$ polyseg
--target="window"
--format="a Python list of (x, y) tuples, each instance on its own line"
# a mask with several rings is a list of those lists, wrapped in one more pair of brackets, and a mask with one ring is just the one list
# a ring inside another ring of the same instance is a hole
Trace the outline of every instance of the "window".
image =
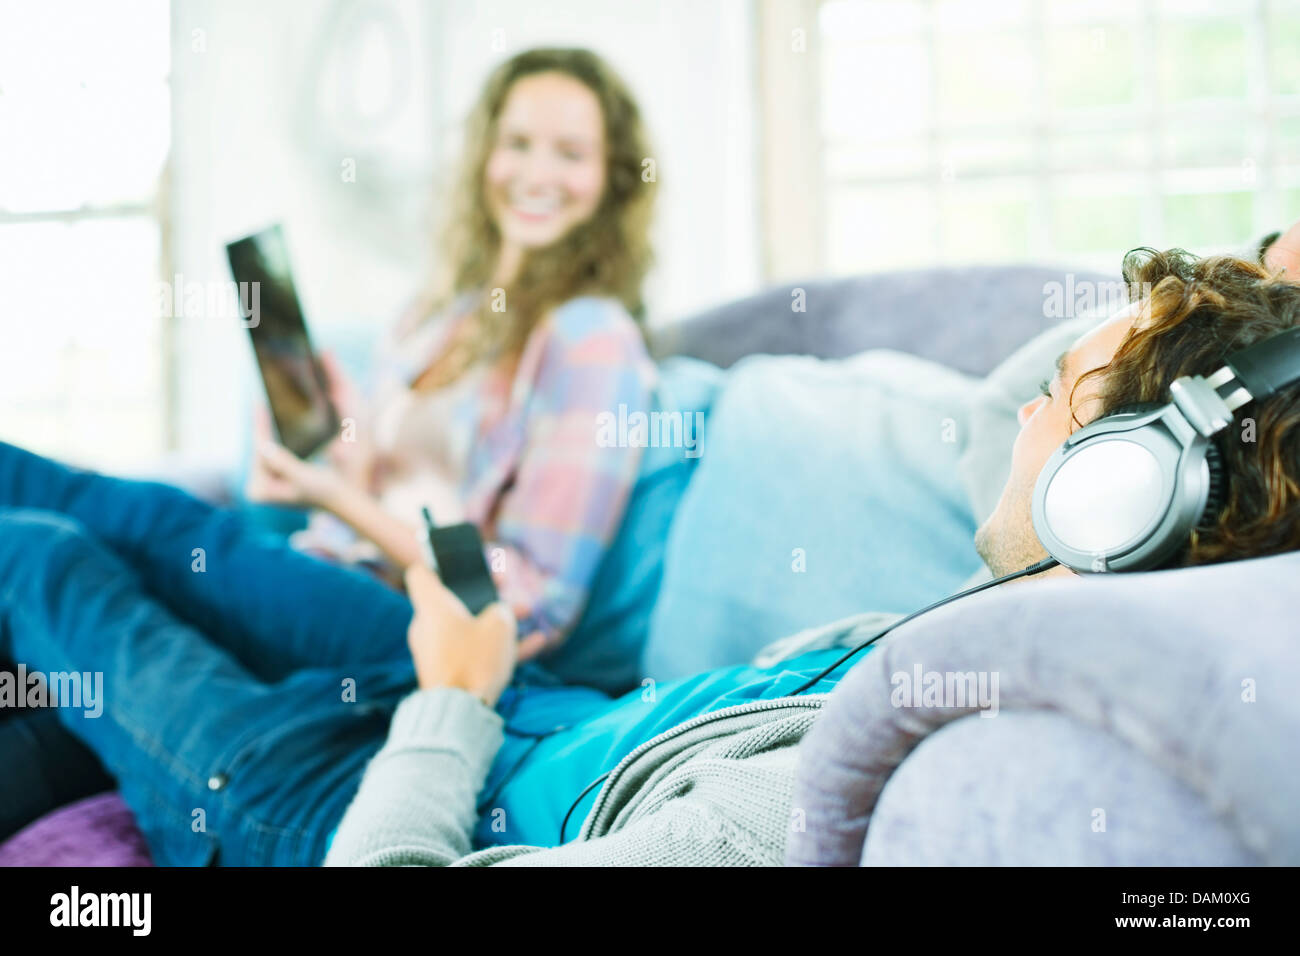
[(811, 56), (792, 60), (816, 75), (817, 112), (779, 111), (776, 122), (802, 122), (821, 183), (820, 201), (807, 208), (823, 246), (822, 267), (839, 274), (928, 265), (1037, 260), (1116, 270), (1119, 256), (1132, 245), (1181, 245), (1199, 253), (1233, 250), (1300, 217), (1300, 0), (824, 0), (812, 4)]
[(40, 3), (0, 2), (0, 438), (49, 454), (105, 466), (131, 466), (157, 456), (166, 447), (167, 340), (157, 293), (163, 273), (163, 174), (169, 149), (169, 17), (165, 0), (107, 4), (91, 0), (44, 0)]

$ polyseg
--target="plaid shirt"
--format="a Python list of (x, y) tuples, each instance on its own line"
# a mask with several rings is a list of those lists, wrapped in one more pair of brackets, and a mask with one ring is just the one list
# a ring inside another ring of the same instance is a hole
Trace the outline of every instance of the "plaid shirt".
[[(520, 617), (520, 635), (541, 631), (553, 648), (578, 621), (603, 554), (618, 529), (641, 462), (641, 447), (603, 447), (597, 443), (597, 416), (604, 412), (648, 410), (656, 373), (639, 330), (624, 308), (614, 300), (583, 296), (556, 308), (531, 334), (512, 373), (495, 367), (456, 406), (447, 427), (469, 430), (473, 439), (461, 488), (465, 519), (479, 526), (502, 601)], [(418, 351), (394, 349), (379, 373), (408, 387), (443, 346), (461, 319), (451, 319)]]

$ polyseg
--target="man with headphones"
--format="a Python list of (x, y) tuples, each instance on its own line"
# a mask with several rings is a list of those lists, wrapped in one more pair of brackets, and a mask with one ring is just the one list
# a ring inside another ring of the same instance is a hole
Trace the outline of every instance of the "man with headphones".
[[(1061, 565), (1046, 574), (1157, 569), (1173, 561), (1200, 563), (1194, 555), (1228, 503), (1246, 497), (1246, 489), (1229, 489), (1227, 457), (1242, 458), (1230, 431), (1238, 408), (1268, 399), (1300, 377), (1300, 329), (1285, 327), (1289, 313), (1277, 317), (1275, 333), (1240, 349), (1230, 347), (1251, 333), (1242, 327), (1270, 306), (1267, 290), (1250, 274), (1233, 275), (1231, 268), (1201, 269), (1188, 256), (1139, 250), (1126, 258), (1126, 276), (1153, 291), (1083, 336), (1059, 358), (1040, 395), (1019, 409), (1020, 430), (1013, 449), (1010, 475), (994, 513), (976, 533), (976, 549), (995, 576), (1008, 574), (1049, 556)], [(1268, 245), (1262, 263), (1286, 280), (1300, 279), (1300, 224)], [(1157, 338), (1179, 336), (1183, 322), (1190, 326), (1182, 338), (1199, 340), (1199, 346), (1182, 344), (1176, 354), (1188, 370), (1222, 355), (1224, 360), (1209, 373), (1180, 375), (1177, 368), (1160, 369)], [(1223, 301), (1228, 290), (1260, 299), (1259, 304)], [(1277, 311), (1284, 312), (1290, 289), (1279, 287)], [(1217, 280), (1217, 288), (1203, 289), (1209, 278)], [(1248, 443), (1264, 449), (1256, 435)]]
[[(213, 843), (225, 863), (299, 862), (338, 865), (778, 865), (784, 859), (799, 744), (852, 656), (908, 619), (826, 628), (826, 641), (770, 666), (726, 667), (611, 701), (593, 689), (510, 686), (516, 662), (515, 621), (495, 605), (474, 617), (429, 571), (416, 566), (406, 576), (415, 613), (406, 634), (417, 689), (394, 679), (392, 704), (341, 705), (349, 724), (305, 719), (294, 724), (293, 751), (314, 770), (312, 805), (302, 806), (281, 781), (260, 773), (256, 751), (217, 773), (176, 775), (169, 762), (131, 755), (141, 779), (122, 783), (176, 796), (131, 806), (136, 811), (212, 806), (213, 831), (197, 835), (161, 816), (140, 819), (158, 863), (211, 858)], [(1184, 253), (1140, 250), (1125, 259), (1125, 273), (1143, 298), (1082, 337), (1061, 355), (1039, 397), (1023, 405), (1008, 478), (994, 513), (978, 531), (977, 548), (997, 578), (942, 602), (1015, 579), (1052, 574), (1124, 572), (1230, 560), (1300, 549), (1300, 284), (1299, 224), (1269, 248), (1263, 265), (1231, 257), (1197, 260)], [(178, 656), (209, 646), (201, 634), (148, 603), (131, 570), (66, 521), (41, 516), (41, 496), (106, 479), (75, 472), (0, 443), (0, 657), (47, 669), (63, 661), (110, 673), (115, 700), (130, 699), (132, 650), (161, 643)], [(112, 770), (111, 745), (135, 748), (138, 735), (116, 734), (111, 710), (104, 726), (88, 729), (67, 718)], [(248, 793), (270, 793), (257, 844), (240, 843)], [(336, 689), (356, 668), (323, 673)], [(276, 692), (303, 693), (291, 673)], [(320, 703), (308, 694), (301, 699), (306, 715)], [(220, 575), (222, 563), (209, 556), (208, 573)], [(143, 721), (149, 701), (134, 701)], [(150, 727), (163, 738), (174, 728)]]

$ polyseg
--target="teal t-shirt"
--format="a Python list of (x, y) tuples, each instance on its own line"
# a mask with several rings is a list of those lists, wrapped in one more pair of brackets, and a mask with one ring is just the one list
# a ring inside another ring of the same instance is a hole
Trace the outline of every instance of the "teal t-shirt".
[[(558, 846), (563, 818), (573, 808), (565, 839), (575, 839), (600, 787), (593, 787), (574, 808), (579, 794), (641, 744), (694, 717), (748, 702), (784, 698), (846, 653), (843, 647), (805, 653), (769, 668), (736, 665), (661, 684), (645, 680), (641, 688), (615, 699), (590, 688), (574, 686), (518, 686), (508, 691), (498, 708), (506, 722), (507, 732), (480, 796), (474, 848), (502, 845)], [(859, 658), (854, 658), (804, 693), (828, 693)]]
[[(500, 708), (509, 730), (480, 797), (475, 847), (518, 844), (550, 847), (559, 843), (561, 822), (583, 790), (639, 745), (691, 718), (743, 703), (785, 697), (846, 653), (844, 647), (806, 653), (769, 668), (738, 666), (720, 669), (662, 684), (646, 681), (641, 688), (614, 700), (587, 687), (527, 687), (504, 699)], [(565, 837), (574, 840), (600, 787), (594, 787), (573, 811)], [(808, 690), (808, 694), (829, 692), (857, 657)]]

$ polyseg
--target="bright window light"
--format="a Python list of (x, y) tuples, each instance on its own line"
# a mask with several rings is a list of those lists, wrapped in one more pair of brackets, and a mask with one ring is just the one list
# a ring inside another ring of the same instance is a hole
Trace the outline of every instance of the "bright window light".
[(102, 467), (129, 467), (157, 457), (165, 448), (165, 337), (154, 293), (162, 273), (162, 225), (158, 190), (169, 149), (169, 14), (165, 0), (137, 0), (110, 4), (89, 0), (47, 0), (38, 4), (0, 0), (0, 305), (0, 438), (49, 454)]
[(903, 267), (1033, 260), (1117, 270), (1120, 256), (1130, 245), (1185, 246), (1198, 254), (1234, 250), (1300, 216), (1300, 0), (1150, 0), (823, 0), (819, 7), (820, 125), (826, 258), (831, 271), (844, 274)]

